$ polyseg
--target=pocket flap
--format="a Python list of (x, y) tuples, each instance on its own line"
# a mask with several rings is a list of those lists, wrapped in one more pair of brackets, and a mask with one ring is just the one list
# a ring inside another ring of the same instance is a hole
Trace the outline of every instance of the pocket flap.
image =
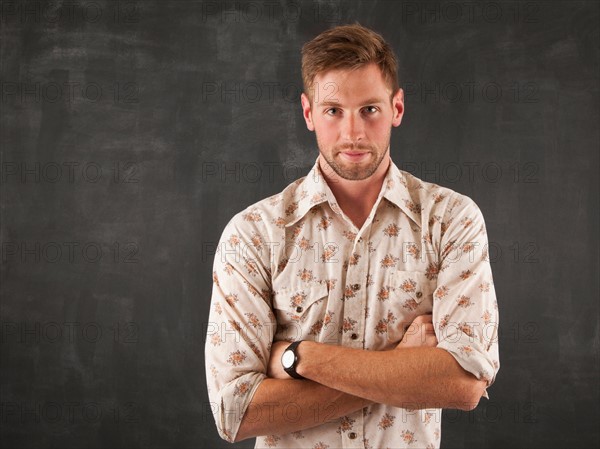
[(315, 282), (304, 286), (290, 287), (285, 287), (274, 292), (274, 299), (273, 308), (284, 311), (289, 314), (300, 317), (307, 311), (312, 304), (328, 296), (328, 288), (325, 283)]
[(419, 304), (424, 298), (431, 297), (436, 288), (437, 284), (435, 280), (429, 280), (424, 272), (414, 271), (406, 271), (398, 270), (394, 275), (394, 286), (397, 292), (398, 293), (409, 296)]

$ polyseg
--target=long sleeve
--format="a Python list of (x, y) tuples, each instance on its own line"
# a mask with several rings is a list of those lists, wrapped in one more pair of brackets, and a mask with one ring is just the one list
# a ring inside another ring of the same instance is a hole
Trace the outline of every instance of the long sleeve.
[(211, 408), (220, 436), (229, 442), (233, 442), (254, 393), (266, 374), (275, 327), (275, 318), (271, 309), (271, 276), (269, 246), (264, 240), (265, 233), (260, 227), (260, 215), (257, 211), (237, 214), (228, 224), (222, 234), (216, 252), (213, 267), (213, 284), (205, 352), (207, 384)]
[[(451, 353), (461, 366), (476, 377), (488, 381), (488, 388), (494, 381), (499, 368), (498, 333), (498, 310), (488, 251), (488, 242), (484, 220), (480, 210), (470, 198), (457, 194), (449, 203), (443, 218), (439, 224), (441, 238), (439, 242), (440, 257), (438, 268), (437, 287), (434, 293), (433, 319), (440, 347)], [(487, 390), (483, 396), (488, 397)]]

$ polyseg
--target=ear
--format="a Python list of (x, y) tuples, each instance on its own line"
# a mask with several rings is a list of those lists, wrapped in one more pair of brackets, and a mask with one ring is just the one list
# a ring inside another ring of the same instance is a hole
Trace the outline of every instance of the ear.
[(399, 88), (395, 95), (393, 96), (392, 101), (393, 116), (392, 123), (393, 127), (398, 127), (401, 123), (404, 113), (404, 94), (403, 89)]
[(314, 124), (312, 118), (312, 113), (310, 101), (308, 97), (305, 93), (301, 93), (301, 103), (303, 111), (303, 116), (305, 120), (307, 128), (311, 131), (315, 130)]

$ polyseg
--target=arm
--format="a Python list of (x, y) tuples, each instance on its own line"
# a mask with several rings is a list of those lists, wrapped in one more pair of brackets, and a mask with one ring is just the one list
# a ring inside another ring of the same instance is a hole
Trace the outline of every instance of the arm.
[[(433, 296), (433, 321), (439, 340), (438, 348), (447, 351), (465, 371), (486, 383), (486, 388), (492, 384), (499, 369), (498, 333), (498, 311), (491, 267), (488, 255), (488, 242), (484, 219), (480, 209), (470, 198), (456, 194), (449, 197), (443, 219), (434, 223), (432, 231), (434, 248), (440, 254), (437, 278), (437, 288)], [(488, 398), (486, 389), (484, 397)]]
[(337, 346), (330, 346), (313, 342), (304, 342), (298, 347), (299, 363), (297, 369), (299, 374), (329, 387), (377, 402), (404, 408), (456, 408), (464, 410), (472, 410), (477, 404), (484, 391), (486, 384), (465, 371), (447, 351), (434, 347), (401, 348), (391, 351), (369, 351)]
[[(269, 379), (263, 380), (253, 397), (248, 412), (244, 417), (238, 431), (237, 441), (254, 436), (268, 434), (275, 427), (278, 433), (287, 433), (312, 427), (354, 412), (374, 402), (364, 398), (364, 395), (356, 395), (345, 393), (313, 381), (292, 379), (283, 369), (280, 360), (283, 352), (290, 343), (281, 341), (273, 344), (268, 371)], [(397, 348), (407, 349), (422, 346), (434, 347), (438, 344), (431, 322), (431, 314), (415, 318), (413, 323), (415, 332), (407, 332)], [(340, 348), (306, 341), (298, 347), (303, 347), (309, 343), (330, 348)], [(288, 409), (293, 411), (291, 420)], [(296, 404), (293, 408), (289, 408), (290, 403)]]
[(210, 404), (220, 436), (231, 443), (255, 436), (273, 433), (274, 428), (279, 433), (309, 428), (361, 409), (368, 404), (366, 400), (342, 393), (311, 381), (291, 379), (285, 373), (285, 380), (268, 378), (269, 362), (280, 364), (282, 348), (290, 343), (272, 344), (277, 323), (271, 309), (270, 296), (270, 256), (265, 245), (254, 245), (256, 235), (268, 235), (256, 220), (244, 221), (237, 216), (225, 227), (218, 246), (213, 267), (213, 287), (205, 350), (207, 382)]
[[(276, 322), (271, 310), (270, 297), (270, 252), (264, 243), (256, 240), (255, 236), (269, 236), (265, 228), (253, 218), (260, 212), (244, 211), (233, 218), (224, 229), (216, 251), (213, 267), (213, 284), (205, 350), (206, 375), (210, 409), (214, 417), (218, 433), (225, 441), (234, 442), (241, 420), (245, 414), (255, 392), (265, 378)], [(252, 219), (245, 219), (252, 212)]]
[(239, 441), (252, 437), (273, 433), (274, 428), (279, 435), (313, 427), (359, 410), (368, 405), (370, 401), (344, 393), (312, 381), (293, 379), (286, 375), (288, 379), (280, 379), (268, 378), (263, 380), (256, 391), (240, 425), (235, 441)]
[[(448, 352), (438, 348), (431, 315), (422, 315), (415, 319), (394, 351), (369, 351), (323, 344), (310, 341), (303, 342), (298, 346), (299, 363), (296, 370), (303, 376), (338, 391), (364, 398), (377, 403), (383, 403), (404, 408), (420, 409), (425, 408), (454, 408), (471, 411), (477, 404), (485, 387), (485, 381), (478, 380), (472, 375), (464, 370)], [(270, 362), (270, 371), (280, 378), (284, 378), (288, 375)], [(287, 344), (280, 347), (275, 344), (272, 350), (283, 352)]]

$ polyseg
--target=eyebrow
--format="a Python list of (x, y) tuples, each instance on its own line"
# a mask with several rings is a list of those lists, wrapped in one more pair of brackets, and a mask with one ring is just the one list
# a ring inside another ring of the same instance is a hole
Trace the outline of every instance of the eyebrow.
[[(384, 103), (382, 99), (374, 97), (372, 97), (361, 103), (364, 105), (369, 105), (373, 104)], [(328, 106), (340, 106), (342, 105), (338, 102), (329, 100), (331, 101), (324, 101), (317, 104), (321, 107)]]

